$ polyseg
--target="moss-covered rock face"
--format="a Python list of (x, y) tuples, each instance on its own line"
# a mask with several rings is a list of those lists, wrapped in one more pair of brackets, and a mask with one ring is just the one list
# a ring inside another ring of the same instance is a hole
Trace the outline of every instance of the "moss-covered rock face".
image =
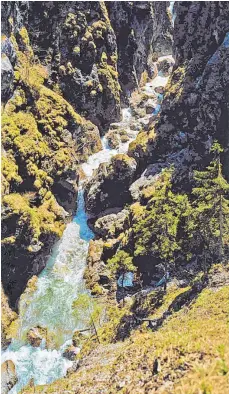
[[(3, 151), (2, 170), (3, 212), (2, 216), (3, 222), (2, 240), (3, 248), (3, 281), (6, 292), (11, 294), (11, 301), (14, 302), (31, 274), (37, 273), (46, 260), (42, 258), (45, 248), (49, 248), (54, 240), (62, 235), (68, 214), (73, 212), (76, 208), (78, 174), (77, 170), (79, 163), (86, 160), (89, 155), (102, 149), (98, 127), (77, 114), (71, 105), (57, 92), (45, 86), (48, 78), (48, 69), (40, 64), (35, 57), (29, 39), (27, 31), (23, 26), (14, 33), (12, 20), (12, 29), (10, 40), (16, 55), (16, 59), (14, 75), (14, 91), (12, 97), (5, 103), (2, 116), (2, 137)], [(10, 275), (13, 266), (13, 276), (20, 277), (24, 282), (14, 287), (15, 294), (12, 294), (11, 286), (9, 282), (14, 280)], [(27, 267), (32, 263), (33, 268), (28, 271)]]
[[(15, 23), (28, 31), (28, 36), (31, 40), (35, 54), (49, 69), (49, 86), (56, 90), (61, 91), (63, 95), (74, 107), (76, 111), (85, 115), (102, 130), (111, 122), (120, 118), (120, 89), (117, 70), (117, 51), (115, 35), (110, 22), (104, 2), (74, 2), (70, 4), (66, 2), (50, 3), (41, 2), (39, 6), (35, 3), (31, 3), (26, 10), (24, 6), (15, 4), (8, 7)], [(10, 30), (9, 23), (4, 30)]]

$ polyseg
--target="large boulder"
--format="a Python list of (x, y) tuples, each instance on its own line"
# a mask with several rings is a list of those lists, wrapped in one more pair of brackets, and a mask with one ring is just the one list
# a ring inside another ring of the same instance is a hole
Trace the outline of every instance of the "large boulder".
[(27, 338), (32, 347), (38, 347), (41, 345), (42, 341), (47, 339), (47, 329), (38, 326), (29, 330), (27, 334)]
[(80, 351), (79, 347), (76, 347), (72, 345), (69, 346), (65, 349), (63, 353), (63, 357), (67, 358), (67, 359), (72, 361), (76, 360), (76, 358)]
[(114, 156), (109, 164), (101, 164), (90, 181), (87, 183), (85, 190), (85, 199), (87, 212), (91, 215), (96, 215), (108, 208), (110, 208), (122, 206), (130, 200), (129, 186), (133, 181), (136, 169), (136, 162), (134, 158), (131, 158), (127, 155), (123, 154), (119, 154)]
[(96, 233), (96, 234), (100, 235), (104, 238), (111, 238), (116, 237), (123, 231), (124, 231), (127, 226), (128, 222), (128, 210), (124, 209), (116, 214), (109, 214), (101, 217), (97, 219), (93, 228)]
[(1, 393), (3, 394), (7, 394), (14, 386), (17, 383), (18, 379), (16, 373), (15, 365), (14, 365), (13, 361), (9, 360), (6, 360), (1, 366)]

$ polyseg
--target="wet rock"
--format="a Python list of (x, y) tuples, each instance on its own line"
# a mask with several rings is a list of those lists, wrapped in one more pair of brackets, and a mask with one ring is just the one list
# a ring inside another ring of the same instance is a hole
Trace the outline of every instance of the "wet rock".
[(158, 70), (157, 65), (156, 63), (151, 61), (151, 63), (148, 59), (148, 73), (150, 78), (153, 79), (158, 75)]
[(85, 191), (85, 198), (86, 208), (89, 214), (96, 215), (108, 208), (121, 206), (130, 199), (130, 195), (128, 189), (133, 180), (136, 169), (136, 161), (125, 154), (119, 154), (112, 158), (110, 164), (102, 164), (95, 173), (93, 179), (90, 180), (86, 186)]
[(160, 94), (164, 94), (165, 88), (162, 86), (158, 86), (156, 87), (155, 88), (155, 92)]
[(3, 394), (7, 394), (14, 386), (17, 383), (18, 379), (16, 373), (15, 365), (14, 365), (13, 361), (9, 360), (8, 360), (4, 362), (1, 367), (1, 393)]
[(53, 185), (52, 191), (55, 196), (58, 203), (66, 210), (64, 216), (67, 217), (69, 213), (73, 213), (75, 211), (78, 193), (78, 185), (79, 177), (78, 173), (72, 172), (72, 176), (66, 179), (61, 179)]
[(116, 130), (114, 131), (110, 130), (106, 135), (108, 144), (111, 149), (117, 149), (119, 146), (120, 142), (119, 135), (118, 135)]
[(43, 339), (46, 340), (47, 338), (47, 329), (38, 326), (29, 330), (27, 334), (27, 339), (31, 345), (31, 346), (35, 347), (39, 347), (40, 346)]
[(74, 361), (79, 353), (80, 352), (80, 348), (78, 347), (76, 347), (72, 345), (68, 347), (67, 347), (63, 353), (63, 357), (67, 358), (69, 360)]

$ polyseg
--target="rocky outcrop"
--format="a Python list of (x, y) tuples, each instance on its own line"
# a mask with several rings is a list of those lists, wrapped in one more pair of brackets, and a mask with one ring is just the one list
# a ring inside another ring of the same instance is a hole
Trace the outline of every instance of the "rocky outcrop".
[(3, 394), (7, 394), (13, 387), (17, 382), (17, 377), (14, 363), (10, 360), (8, 360), (4, 362), (1, 367), (1, 393)]
[(47, 330), (44, 328), (38, 326), (33, 328), (32, 328), (28, 331), (27, 335), (27, 339), (30, 344), (34, 347), (38, 347), (41, 345), (42, 341), (43, 340), (47, 340)]
[(86, 186), (85, 193), (86, 208), (89, 214), (96, 215), (108, 208), (123, 206), (130, 198), (129, 187), (133, 180), (136, 168), (136, 161), (125, 154), (119, 154), (114, 156), (109, 164), (102, 164), (93, 177)]
[(152, 74), (153, 62), (158, 55), (164, 54), (171, 54), (172, 46), (172, 28), (171, 19), (169, 14), (167, 2), (148, 2), (144, 1), (136, 2), (127, 2), (117, 1), (115, 2), (106, 2), (111, 23), (116, 35), (118, 51), (118, 68), (120, 84), (124, 93), (132, 90), (137, 87), (143, 73)]
[(80, 351), (80, 349), (79, 348), (72, 345), (68, 347), (64, 350), (63, 357), (67, 358), (67, 359), (72, 361), (76, 360), (77, 355)]
[(116, 214), (109, 214), (97, 219), (94, 226), (94, 230), (96, 234), (100, 235), (105, 238), (105, 237), (109, 238), (116, 237), (127, 227), (128, 221), (128, 210), (124, 209)]
[(84, 274), (84, 278), (86, 283), (87, 288), (89, 288), (94, 295), (99, 295), (103, 294), (103, 289), (100, 284), (104, 285), (108, 284), (109, 280), (108, 273), (105, 265), (102, 260), (103, 246), (103, 240), (90, 240), (89, 247), (87, 259), (87, 267)]
[(17, 318), (17, 316), (16, 312), (12, 311), (10, 307), (9, 306), (8, 300), (6, 296), (2, 287), (1, 288), (1, 344), (3, 349), (7, 348), (11, 341), (13, 332), (12, 331), (13, 321), (14, 323)]

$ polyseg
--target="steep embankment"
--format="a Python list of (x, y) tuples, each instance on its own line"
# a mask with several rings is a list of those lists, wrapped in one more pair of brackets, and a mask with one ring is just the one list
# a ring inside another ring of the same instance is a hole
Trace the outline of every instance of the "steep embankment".
[[(120, 120), (121, 112), (121, 90), (119, 82), (122, 78), (118, 71), (118, 61), (123, 50), (117, 43), (118, 32), (114, 31), (116, 6), (122, 7), (122, 2), (109, 4), (110, 19), (104, 2), (29, 2), (3, 2), (2, 45), (2, 99), (4, 104), (2, 120), (3, 138), (3, 170), (3, 265), (2, 276), (4, 289), (10, 298), (10, 304), (15, 307), (16, 301), (24, 289), (29, 278), (40, 271), (45, 265), (54, 241), (60, 237), (70, 214), (75, 210), (79, 175), (77, 167), (91, 155), (101, 149), (100, 134), (104, 133), (111, 122)], [(147, 68), (151, 53), (151, 44), (158, 41), (159, 30), (169, 34), (163, 40), (165, 46), (171, 46), (171, 24), (166, 8), (162, 10), (163, 17), (153, 17), (158, 28), (142, 30), (144, 24), (152, 26), (152, 5), (128, 4), (128, 23), (132, 26), (131, 35), (136, 44), (132, 51), (132, 56), (121, 60), (121, 68), (129, 67), (137, 73), (130, 89), (134, 88)], [(147, 47), (142, 65), (136, 60), (142, 53), (145, 42)]]
[[(127, 394), (132, 393), (139, 394), (155, 392), (162, 393), (191, 393), (204, 392), (223, 394), (229, 389), (228, 378), (229, 353), (228, 330), (229, 294), (228, 267), (215, 266), (207, 277), (200, 278), (189, 287), (178, 287), (174, 284), (169, 287), (167, 294), (159, 291), (154, 291), (145, 296), (140, 294), (123, 311), (115, 312), (115, 321), (106, 324), (98, 331), (101, 344), (96, 343), (96, 339), (83, 345), (84, 356), (80, 361), (75, 372), (70, 371), (67, 377), (49, 385), (36, 387), (36, 393), (61, 393), (65, 392), (91, 394), (115, 393), (119, 392)], [(159, 327), (152, 330), (146, 328), (146, 323), (139, 325), (136, 321), (136, 315), (143, 312), (145, 318), (155, 322), (163, 320)], [(131, 336), (123, 342), (117, 341), (122, 331), (122, 338)], [(32, 393), (34, 388), (26, 388), (22, 393)]]

